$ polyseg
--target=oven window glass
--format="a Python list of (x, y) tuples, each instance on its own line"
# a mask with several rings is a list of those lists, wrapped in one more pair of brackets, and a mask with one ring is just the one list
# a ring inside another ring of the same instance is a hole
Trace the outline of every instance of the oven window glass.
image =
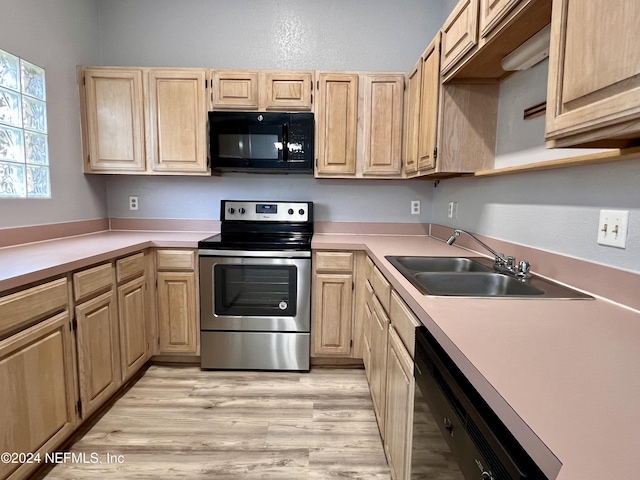
[(250, 134), (235, 133), (231, 134), (218, 134), (218, 154), (220, 158), (231, 159), (253, 159), (276, 160), (281, 157), (282, 145), (277, 134)]
[(217, 315), (258, 316), (296, 316), (297, 274), (297, 268), (292, 265), (280, 265), (276, 266), (260, 265), (236, 265), (216, 264), (214, 268), (214, 291), (215, 295), (214, 312)]

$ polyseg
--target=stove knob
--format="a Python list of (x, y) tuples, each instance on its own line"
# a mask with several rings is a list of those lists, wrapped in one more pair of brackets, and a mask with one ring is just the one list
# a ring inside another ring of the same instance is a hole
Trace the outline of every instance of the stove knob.
[(304, 215), (305, 213), (304, 209), (301, 209), (298, 211), (299, 215)]
[(240, 208), (239, 211), (240, 214), (244, 214), (246, 212), (245, 208)]
[(228, 212), (229, 214), (233, 214), (235, 213), (235, 209), (233, 207), (229, 207), (231, 208), (228, 208)]
[(288, 208), (288, 213), (289, 215), (293, 215), (294, 214), (294, 210), (290, 208), (289, 210)]

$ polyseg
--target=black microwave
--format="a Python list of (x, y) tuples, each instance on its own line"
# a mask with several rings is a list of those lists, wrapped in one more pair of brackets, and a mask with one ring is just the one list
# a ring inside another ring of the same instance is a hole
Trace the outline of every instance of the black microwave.
[(215, 171), (227, 171), (261, 173), (313, 173), (314, 145), (314, 113), (239, 112), (209, 111), (209, 141), (211, 168)]

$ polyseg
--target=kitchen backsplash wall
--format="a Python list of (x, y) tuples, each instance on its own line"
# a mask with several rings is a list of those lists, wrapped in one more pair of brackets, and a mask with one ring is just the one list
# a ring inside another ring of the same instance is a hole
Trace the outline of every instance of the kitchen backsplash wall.
[(100, 62), (98, 10), (98, 0), (2, 0), (0, 8), (0, 48), (20, 57), (45, 69), (47, 93), (47, 117), (52, 199), (0, 199), (0, 228), (7, 228), (95, 219), (106, 217), (106, 193), (105, 178), (85, 176), (82, 172), (81, 157), (79, 102), (76, 74), (76, 66), (80, 64), (91, 64)]
[[(640, 273), (640, 197), (639, 193), (640, 162), (632, 161), (496, 177), (451, 179), (443, 182), (433, 191), (433, 222), (443, 225), (465, 229), (492, 237), (587, 260), (612, 267)], [(598, 245), (596, 241), (600, 209), (629, 210), (630, 214), (626, 249)], [(458, 214), (455, 220), (447, 218), (447, 206), (450, 201), (458, 202)]]
[[(110, 179), (108, 190), (108, 208), (110, 217), (125, 218), (219, 219), (220, 199), (273, 200), (301, 200), (314, 202), (314, 220), (340, 222), (390, 222), (425, 223), (430, 222), (432, 190), (433, 183), (425, 180), (394, 181), (388, 180), (318, 180), (309, 175), (264, 175), (233, 173), (218, 177), (209, 178), (195, 177), (177, 179), (173, 177), (123, 177)], [(139, 211), (130, 211), (128, 205), (129, 195), (137, 195), (139, 199)], [(411, 200), (421, 200), (421, 214), (413, 216), (410, 212)]]

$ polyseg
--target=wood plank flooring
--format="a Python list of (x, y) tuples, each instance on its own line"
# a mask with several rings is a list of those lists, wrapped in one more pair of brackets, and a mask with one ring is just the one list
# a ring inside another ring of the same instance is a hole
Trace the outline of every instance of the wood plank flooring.
[[(140, 380), (72, 447), (71, 452), (85, 454), (88, 463), (60, 463), (49, 472), (45, 479), (99, 479), (107, 478), (130, 479), (258, 479), (296, 480), (353, 479), (390, 479), (364, 371), (355, 369), (315, 369), (309, 374), (282, 372), (232, 372), (202, 371), (197, 367), (151, 366)], [(106, 454), (120, 455), (121, 462), (107, 463)], [(90, 464), (93, 452), (101, 463)]]

